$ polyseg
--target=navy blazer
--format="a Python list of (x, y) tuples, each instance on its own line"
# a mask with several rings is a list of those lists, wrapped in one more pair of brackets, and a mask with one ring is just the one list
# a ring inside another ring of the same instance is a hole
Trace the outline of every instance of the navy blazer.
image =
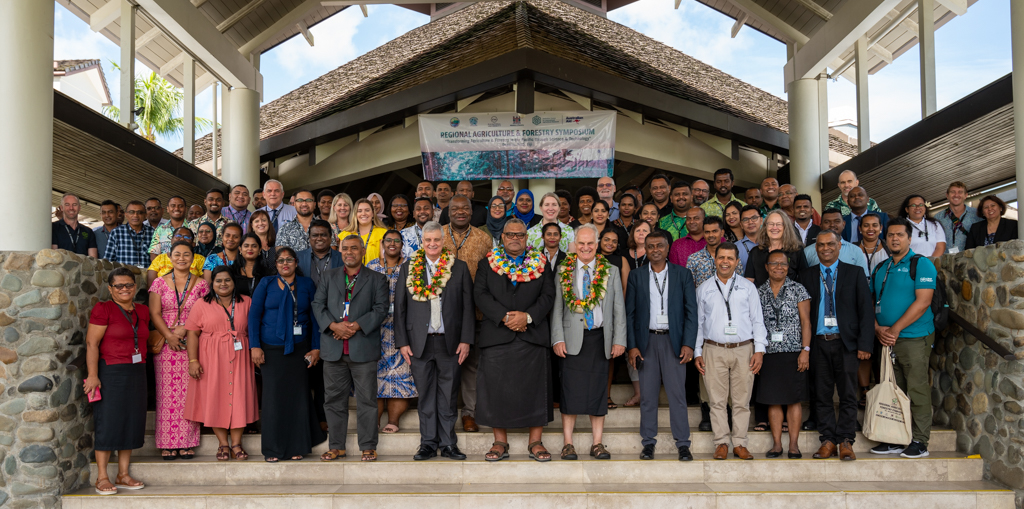
[[(842, 239), (851, 242), (852, 228), (852, 212), (851, 214), (843, 216), (845, 223), (844, 229), (842, 233)], [(885, 237), (885, 234), (889, 220), (888, 214), (883, 212), (873, 212), (880, 217), (881, 231), (879, 238), (884, 241)]]
[[(698, 310), (695, 285), (691, 271), (687, 268), (667, 262), (670, 284), (667, 290), (666, 311), (669, 317), (669, 336), (674, 352), (681, 352), (682, 346), (695, 347), (697, 332), (697, 318)], [(649, 338), (650, 311), (656, 304), (650, 303), (650, 271), (642, 267), (629, 273), (625, 300), (627, 321), (627, 350), (638, 348), (642, 355), (646, 350)]]
[[(302, 275), (308, 277), (312, 277), (311, 271), (312, 259), (312, 249), (307, 249), (296, 252), (297, 263)], [(334, 249), (330, 249), (330, 260), (328, 270), (345, 266), (340, 252)]]
[[(838, 271), (834, 289), (835, 295), (837, 321), (841, 339), (848, 352), (863, 351), (872, 353), (875, 337), (874, 325), (875, 319), (872, 293), (860, 267), (838, 261), (837, 269)], [(797, 280), (805, 287), (811, 297), (810, 306), (811, 334), (816, 335), (819, 307), (821, 300), (821, 264), (816, 264), (801, 271)]]

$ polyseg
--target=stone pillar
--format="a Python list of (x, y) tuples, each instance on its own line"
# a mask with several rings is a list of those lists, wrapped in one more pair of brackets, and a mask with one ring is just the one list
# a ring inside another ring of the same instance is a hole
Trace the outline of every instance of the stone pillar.
[[(0, 506), (28, 508), (51, 508), (60, 505), (60, 495), (89, 483), (93, 438), (92, 410), (82, 391), (86, 368), (71, 370), (66, 366), (85, 352), (84, 341), (91, 309), (98, 301), (110, 299), (106, 276), (116, 265), (108, 261), (73, 254), (66, 251), (46, 249), (38, 252), (0, 252), (0, 405)], [(140, 288), (145, 282), (144, 276), (138, 268), (130, 267)]]
[(795, 80), (788, 85), (789, 104), (790, 168), (791, 183), (803, 194), (810, 195), (815, 208), (821, 211), (820, 158), (821, 151), (819, 131), (819, 86), (817, 78)]
[(230, 127), (227, 132), (223, 150), (230, 153), (230, 157), (224, 160), (222, 179), (230, 185), (245, 184), (251, 191), (260, 187), (259, 168), (259, 93), (254, 90), (236, 88), (232, 90), (224, 102), (229, 107), (225, 114), (225, 121)]
[[(1024, 3), (1019, 2), (1011, 2), (1011, 29), (1012, 51), (1013, 85), (1013, 96), (1014, 104), (1024, 105)], [(1014, 108), (1014, 117), (1016, 148), (1016, 178), (1017, 198), (1018, 202), (1024, 198), (1024, 107)], [(1019, 221), (1018, 226), (1020, 238), (1024, 238), (1024, 221)]]
[(53, 56), (54, 2), (30, 2), (15, 0), (0, 1), (0, 49), (0, 68), (7, 70), (0, 77), (0, 117), (5, 120), (0, 130), (0, 153), (4, 154), (5, 162), (0, 167), (0, 181), (9, 192), (0, 203), (0, 216), (4, 221), (3, 233), (0, 237), (0, 250), (37, 250), (51, 247), (50, 238), (53, 142)]

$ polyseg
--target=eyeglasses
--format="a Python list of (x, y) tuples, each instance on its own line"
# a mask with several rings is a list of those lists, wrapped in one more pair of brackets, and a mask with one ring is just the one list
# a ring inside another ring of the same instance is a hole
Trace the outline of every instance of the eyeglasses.
[(400, 238), (386, 238), (381, 241), (385, 244), (402, 244), (404, 241)]
[(926, 206), (926, 205), (922, 203), (923, 204), (910, 204), (906, 207), (911, 208), (925, 208)]
[(296, 259), (291, 257), (283, 257), (277, 259), (276, 262), (278, 265), (289, 264), (295, 263)]
[(127, 210), (129, 211), (125, 211), (126, 215), (137, 215), (141, 216), (146, 214), (146, 212), (145, 211), (133, 210)]
[(522, 239), (526, 237), (528, 233), (522, 232), (523, 233), (513, 232), (507, 232), (502, 234), (506, 236), (510, 239)]
[(115, 284), (110, 286), (115, 289), (121, 291), (119, 290), (131, 289), (135, 287), (135, 283), (124, 283), (120, 284)]
[(514, 191), (514, 188), (512, 187), (507, 187), (503, 186), (498, 188), (498, 191)]
[(315, 203), (316, 200), (314, 199), (295, 199), (294, 202), (297, 203)]
[(601, 184), (598, 184), (597, 187), (600, 188), (607, 188), (614, 187), (614, 184), (612, 183), (605, 183)]
[(176, 239), (193, 240), (193, 236), (189, 235), (176, 234), (171, 238)]
[(741, 219), (741, 222), (746, 223), (751, 223), (755, 222), (761, 218), (755, 216), (754, 217), (750, 217)]

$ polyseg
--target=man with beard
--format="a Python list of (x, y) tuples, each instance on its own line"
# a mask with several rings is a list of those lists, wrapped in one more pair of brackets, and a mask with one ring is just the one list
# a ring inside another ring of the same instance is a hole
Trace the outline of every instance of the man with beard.
[(707, 182), (701, 179), (697, 179), (692, 183), (693, 205), (695, 206), (699, 206), (705, 203), (708, 199), (710, 195), (710, 188)]
[(748, 205), (752, 205), (759, 208), (762, 204), (762, 199), (761, 194), (759, 188), (754, 187), (746, 190), (744, 194), (744, 199)]
[(883, 212), (875, 212), (871, 210), (869, 205), (871, 201), (863, 187), (857, 186), (850, 190), (847, 197), (849, 202), (850, 212), (844, 216), (846, 226), (842, 232), (842, 238), (847, 241), (855, 244), (859, 242), (860, 238), (860, 226), (865, 215), (870, 212), (874, 212), (878, 217), (882, 230), (881, 237), (884, 238), (889, 219), (888, 215)]
[(779, 184), (776, 178), (768, 177), (762, 180), (760, 188), (760, 193), (762, 202), (759, 208), (762, 218), (767, 216), (768, 212), (775, 209), (780, 208), (779, 199)]
[(229, 206), (221, 210), (223, 215), (230, 221), (237, 223), (242, 226), (243, 231), (243, 235), (248, 232), (248, 225), (251, 213), (248, 209), (250, 199), (247, 187), (241, 184), (233, 186), (229, 194)]
[(185, 220), (186, 202), (181, 196), (173, 196), (168, 200), (167, 209), (170, 219), (169, 221), (161, 224), (156, 228), (148, 249), (151, 260), (164, 253), (170, 253), (170, 249), (173, 242), (172, 238), (175, 231), (185, 225)]
[(691, 185), (683, 181), (676, 181), (672, 186), (671, 193), (672, 209), (670, 213), (662, 217), (659, 222), (659, 227), (669, 232), (674, 241), (687, 235), (686, 221), (686, 213), (691, 207)]
[(309, 249), (309, 230), (313, 217), (313, 213), (316, 206), (316, 201), (312, 193), (306, 190), (300, 190), (294, 194), (295, 200), (296, 218), (292, 221), (285, 223), (277, 233), (276, 245), (290, 247), (297, 252)]
[(214, 225), (216, 237), (216, 246), (221, 246), (222, 242), (221, 238), (223, 233), (224, 226), (228, 223), (228, 219), (222, 215), (221, 211), (224, 204), (224, 191), (218, 188), (213, 188), (206, 192), (205, 205), (207, 213), (195, 221), (189, 222), (187, 226), (195, 233), (198, 234), (199, 226), (205, 222), (208, 222)]
[(659, 219), (670, 214), (673, 208), (670, 197), (670, 182), (668, 177), (663, 174), (657, 174), (651, 178), (650, 184), (650, 188), (652, 203), (659, 208)]
[(61, 203), (61, 218), (57, 221), (52, 223), (52, 249), (64, 249), (82, 255), (97, 257), (98, 253), (95, 234), (87, 227), (79, 223), (78, 218), (81, 206), (79, 198), (71, 193), (63, 195)]
[(414, 253), (421, 248), (422, 240), (422, 228), (427, 222), (432, 220), (434, 209), (433, 204), (429, 198), (422, 197), (414, 199), (413, 217), (416, 223), (400, 231), (403, 242), (403, 247), (402, 256), (407, 259)]
[(714, 175), (714, 182), (716, 193), (714, 197), (704, 202), (701, 206), (707, 216), (724, 217), (724, 209), (727, 204), (733, 201), (739, 202), (743, 207), (747, 204), (738, 198), (733, 193), (733, 187), (734, 179), (733, 172), (729, 169), (723, 168), (716, 171)]

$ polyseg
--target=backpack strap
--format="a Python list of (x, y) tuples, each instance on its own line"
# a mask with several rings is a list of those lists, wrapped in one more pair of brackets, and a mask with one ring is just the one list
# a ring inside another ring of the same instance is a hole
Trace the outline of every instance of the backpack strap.
[(912, 281), (916, 281), (916, 272), (918, 260), (924, 255), (916, 254), (912, 256), (910, 261), (909, 272), (910, 278), (911, 276)]

